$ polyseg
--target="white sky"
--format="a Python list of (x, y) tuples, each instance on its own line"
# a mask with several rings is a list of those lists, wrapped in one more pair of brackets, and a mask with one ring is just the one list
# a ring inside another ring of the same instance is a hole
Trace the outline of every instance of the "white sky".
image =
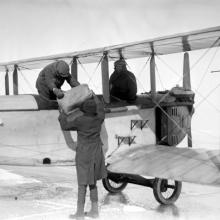
[(219, 0), (122, 0), (23, 0), (0, 0), (0, 46), (1, 50), (0, 57), (1, 62), (65, 52), (85, 49), (139, 40), (143, 40), (158, 36), (166, 35), (215, 26), (219, 26), (220, 16), (220, 4)]
[[(75, 51), (141, 40), (145, 40), (150, 38), (206, 28), (220, 25), (220, 0), (77, 0), (0, 0), (0, 62), (2, 62)], [(215, 142), (215, 146), (220, 144), (220, 89), (218, 86), (220, 82), (220, 73), (210, 74), (211, 70), (220, 69), (220, 52), (214, 49), (192, 70), (192, 88), (196, 91), (202, 78), (203, 80), (196, 94), (196, 102), (199, 103), (204, 97), (208, 96), (208, 102), (204, 101), (198, 106), (195, 114), (193, 120), (195, 131), (203, 132), (213, 136), (200, 136)], [(171, 66), (180, 76), (177, 76), (158, 60), (158, 72), (157, 81), (158, 89), (168, 89), (177, 84), (181, 84), (179, 78), (182, 73), (183, 54), (175, 54), (163, 57), (163, 60)], [(138, 81), (139, 91), (149, 91), (149, 76), (140, 71), (146, 60), (129, 61), (130, 69), (141, 79)], [(36, 77), (39, 71), (34, 70), (29, 72), (24, 72), (25, 80), (20, 74), (19, 79), (20, 86), (19, 93), (36, 93), (34, 86)], [(99, 77), (90, 80), (91, 87), (100, 91), (101, 78)], [(190, 53), (191, 65), (196, 62), (204, 51)], [(4, 74), (0, 74), (0, 95), (4, 95)], [(81, 81), (88, 82), (88, 78), (81, 68), (80, 71), (83, 73), (79, 75)], [(89, 73), (93, 72), (95, 64), (91, 67), (86, 67)], [(212, 58), (216, 52), (215, 59), (210, 63)], [(209, 95), (210, 91), (215, 88), (214, 92)], [(113, 67), (110, 66), (110, 73)], [(197, 143), (205, 142), (203, 140)]]

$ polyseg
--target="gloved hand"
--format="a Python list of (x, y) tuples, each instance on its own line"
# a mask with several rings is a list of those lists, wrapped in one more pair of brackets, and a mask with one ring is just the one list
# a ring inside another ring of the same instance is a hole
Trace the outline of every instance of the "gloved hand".
[(62, 92), (63, 91), (57, 88), (53, 88), (53, 92), (56, 96), (58, 99), (62, 99), (64, 97), (64, 93)]

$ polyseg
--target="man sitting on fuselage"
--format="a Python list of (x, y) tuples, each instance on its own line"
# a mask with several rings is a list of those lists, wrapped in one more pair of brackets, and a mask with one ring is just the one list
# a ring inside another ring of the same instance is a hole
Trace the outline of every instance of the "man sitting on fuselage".
[(127, 70), (126, 65), (126, 63), (124, 59), (119, 59), (121, 60), (117, 60), (114, 64), (114, 68), (115, 70), (111, 76), (110, 79), (109, 84), (110, 82), (110, 94), (113, 99), (115, 98), (117, 99), (124, 100), (129, 101), (127, 102), (134, 101), (136, 98), (137, 88), (136, 79), (135, 75), (131, 72)]

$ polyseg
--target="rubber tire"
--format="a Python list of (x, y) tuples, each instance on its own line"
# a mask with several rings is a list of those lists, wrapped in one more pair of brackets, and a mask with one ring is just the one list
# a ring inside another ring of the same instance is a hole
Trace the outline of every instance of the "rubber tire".
[(182, 186), (182, 182), (178, 181), (175, 181), (175, 188), (172, 194), (169, 198), (164, 198), (161, 191), (161, 184), (163, 184), (163, 181), (168, 181), (168, 180), (157, 178), (156, 177), (153, 186), (153, 191), (155, 199), (161, 204), (168, 205), (170, 205), (174, 203), (178, 198), (181, 192)]
[(109, 180), (111, 180), (107, 177), (103, 179), (102, 178), (102, 182), (104, 187), (108, 192), (113, 193), (118, 193), (125, 189), (125, 187), (126, 187), (128, 183), (126, 182), (122, 182), (120, 186), (118, 187), (116, 187), (112, 186)]

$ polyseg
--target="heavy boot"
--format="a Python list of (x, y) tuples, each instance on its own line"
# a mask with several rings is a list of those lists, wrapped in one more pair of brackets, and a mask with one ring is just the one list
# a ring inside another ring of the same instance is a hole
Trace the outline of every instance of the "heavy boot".
[(92, 209), (88, 212), (86, 214), (85, 212), (86, 216), (93, 218), (97, 218), (99, 217), (98, 204), (98, 197), (97, 186), (95, 185), (89, 185), (90, 191), (91, 208)]
[(69, 217), (69, 218), (79, 220), (84, 220), (84, 204), (77, 204), (77, 210), (75, 214), (71, 214)]
[(72, 219), (80, 220), (84, 220), (84, 208), (85, 202), (86, 190), (86, 186), (83, 185), (79, 185), (78, 188), (78, 197), (77, 206), (77, 210), (75, 214), (68, 216)]
[(92, 202), (91, 205), (91, 210), (90, 211), (85, 213), (86, 216), (93, 218), (98, 218), (99, 216), (98, 206), (98, 202)]

